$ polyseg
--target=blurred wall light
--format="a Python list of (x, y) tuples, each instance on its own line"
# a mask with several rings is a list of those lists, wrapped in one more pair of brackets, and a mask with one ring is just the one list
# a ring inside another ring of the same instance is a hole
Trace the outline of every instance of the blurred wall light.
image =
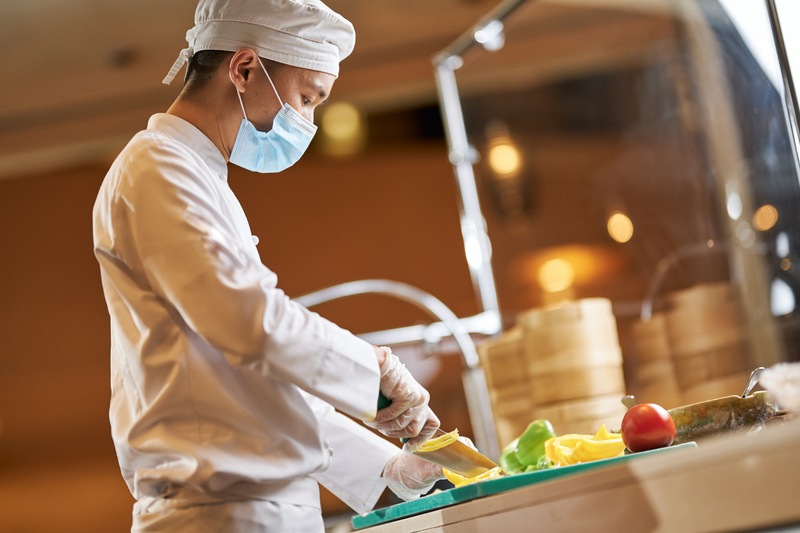
[(607, 229), (609, 234), (613, 240), (619, 243), (625, 243), (631, 240), (634, 232), (634, 227), (632, 222), (629, 217), (619, 211), (613, 213), (608, 219), (607, 224)]
[(521, 168), (522, 158), (520, 151), (508, 137), (503, 137), (492, 140), (489, 145), (488, 162), (492, 170), (500, 179), (517, 177)]
[(778, 212), (776, 208), (769, 204), (765, 204), (756, 210), (753, 216), (753, 224), (756, 229), (760, 231), (766, 231), (774, 227), (778, 220)]
[(490, 184), (500, 212), (506, 216), (516, 216), (525, 213), (529, 207), (529, 199), (530, 175), (526, 178), (523, 171), (525, 163), (522, 151), (512, 137), (506, 124), (500, 121), (493, 121), (486, 125), (486, 155), (485, 160), (492, 179)]
[[(608, 244), (568, 244), (523, 251), (512, 261), (506, 273), (509, 281), (515, 289), (509, 292), (509, 300), (516, 300), (515, 307), (522, 308), (556, 304), (563, 300), (589, 296), (603, 291), (612, 283), (629, 283), (635, 270), (630, 255), (621, 247)], [(566, 289), (558, 290), (567, 285)]]
[(543, 290), (549, 293), (553, 293), (563, 291), (571, 287), (575, 280), (575, 270), (570, 262), (562, 258), (556, 258), (544, 262), (539, 269), (537, 276), (539, 283)]
[(365, 143), (366, 137), (366, 131), (365, 118), (359, 109), (351, 103), (345, 102), (338, 102), (328, 105), (321, 118), (322, 150), (329, 155), (340, 156), (346, 156), (355, 154), (361, 151)]

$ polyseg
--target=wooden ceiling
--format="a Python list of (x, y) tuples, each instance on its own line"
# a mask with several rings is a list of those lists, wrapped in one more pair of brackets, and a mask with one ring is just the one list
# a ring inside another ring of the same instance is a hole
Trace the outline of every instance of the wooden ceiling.
[[(193, 24), (195, 0), (142, 0), (135, 2), (28, 0), (0, 2), (0, 76), (0, 177), (12, 177), (68, 165), (107, 159), (140, 127), (151, 113), (163, 110), (177, 94), (179, 83), (164, 87), (160, 81), (185, 43), (184, 34)], [(493, 9), (500, 0), (330, 0), (327, 4), (353, 21), (358, 34), (355, 52), (342, 65), (342, 75), (335, 88), (333, 99), (348, 99), (367, 109), (400, 109), (437, 100), (431, 58)], [(574, 20), (576, 36), (586, 33), (586, 6), (602, 15), (593, 22), (599, 27), (624, 36), (626, 28), (614, 25), (609, 17), (616, 13), (629, 18), (625, 11), (610, 9), (617, 1), (575, 0), (530, 1), (544, 12), (540, 20), (559, 28), (562, 42), (566, 42), (563, 31)], [(558, 49), (545, 44), (540, 48), (551, 61), (542, 64), (552, 70), (552, 59), (558, 59)], [(667, 0), (648, 0), (642, 6), (663, 6)], [(578, 3), (584, 13), (582, 19), (572, 19)], [(564, 68), (576, 68), (574, 62), (564, 62)]]
[[(196, 0), (142, 0), (135, 2), (30, 0), (0, 2), (0, 72), (4, 78), (0, 90), (0, 173), (10, 175), (23, 164), (41, 166), (41, 157), (22, 157), (33, 152), (64, 161), (102, 155), (105, 150), (117, 150), (117, 142), (139, 129), (148, 114), (164, 109), (178, 92), (179, 83), (166, 87), (160, 81), (185, 43), (184, 34), (192, 25)], [(358, 84), (344, 82), (337, 86), (335, 97), (366, 100), (373, 106), (402, 106), (408, 98), (434, 99), (433, 75), (430, 58), (493, 7), (497, 0), (414, 0), (401, 2), (385, 0), (334, 0), (327, 3), (352, 21), (357, 29), (357, 46), (353, 55), (344, 62), (342, 80), (358, 77)], [(400, 74), (399, 78), (368, 74), (389, 65)]]

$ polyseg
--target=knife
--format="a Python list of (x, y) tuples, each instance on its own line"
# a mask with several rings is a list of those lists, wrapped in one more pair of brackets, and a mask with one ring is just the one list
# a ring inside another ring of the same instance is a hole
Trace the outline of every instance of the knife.
[[(472, 478), (498, 467), (492, 460), (459, 440), (455, 441), (439, 449), (427, 452), (415, 451), (414, 454), (424, 459), (439, 465), (467, 478)], [(381, 393), (378, 400), (378, 410), (388, 407), (392, 402)], [(448, 434), (439, 427), (436, 434), (443, 435)], [(401, 442), (406, 442), (405, 437)]]

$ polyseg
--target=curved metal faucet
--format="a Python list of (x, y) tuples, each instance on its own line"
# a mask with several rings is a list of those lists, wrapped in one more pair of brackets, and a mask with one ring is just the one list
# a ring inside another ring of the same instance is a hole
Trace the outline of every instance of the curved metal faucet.
[(352, 296), (368, 294), (378, 294), (392, 296), (414, 305), (426, 311), (441, 322), (453, 337), (460, 350), (464, 369), (462, 378), (468, 410), (476, 444), (484, 454), (495, 459), (499, 456), (499, 448), (488, 390), (475, 345), (469, 333), (454, 313), (440, 300), (429, 293), (405, 283), (388, 280), (373, 279), (348, 282), (336, 285), (295, 298), (297, 302), (306, 307), (311, 307), (330, 301)]
[(657, 264), (655, 273), (652, 277), (646, 294), (641, 304), (640, 319), (643, 323), (649, 321), (652, 317), (654, 304), (660, 290), (663, 280), (668, 272), (684, 258), (695, 256), (710, 252), (722, 252), (728, 249), (727, 243), (722, 243), (718, 244), (712, 241), (708, 241), (704, 243), (695, 243), (681, 247), (672, 253), (662, 258)]

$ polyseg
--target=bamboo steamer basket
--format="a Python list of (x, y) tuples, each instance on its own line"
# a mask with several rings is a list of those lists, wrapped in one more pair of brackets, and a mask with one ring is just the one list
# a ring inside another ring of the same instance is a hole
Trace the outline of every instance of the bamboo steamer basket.
[[(558, 433), (577, 432), (594, 434), (604, 422), (610, 427), (618, 427), (625, 410), (620, 400), (625, 393), (625, 385), (622, 367), (622, 353), (610, 300), (596, 298), (530, 310), (520, 315), (518, 325), (521, 335), (522, 352), (526, 367), (520, 371), (517, 365), (502, 378), (497, 379), (497, 370), (491, 379), (490, 390), (495, 416), (495, 424), (500, 442), (506, 444), (521, 434), (531, 421), (541, 418), (549, 419)], [(510, 361), (511, 356), (498, 355), (496, 347), (488, 346), (481, 355), (483, 364), (490, 366)], [(512, 381), (508, 373), (524, 377), (524, 385), (519, 381)]]
[(495, 417), (495, 427), (499, 444), (501, 449), (523, 433), (531, 422), (536, 419), (529, 410), (527, 413), (519, 414), (515, 416), (499, 417)]
[(528, 359), (528, 371), (531, 387), (531, 395), (534, 406), (609, 394), (624, 394), (625, 389), (621, 350), (610, 299), (593, 298), (528, 311), (522, 315), (520, 322), (524, 333), (525, 352)]
[(522, 331), (518, 328), (509, 330), (498, 337), (480, 344), (477, 349), (488, 387), (490, 399), (498, 433), (509, 431), (508, 427), (516, 427), (519, 419), (529, 419), (532, 405), (527, 365), (522, 343)]
[(741, 339), (743, 328), (742, 320), (731, 287), (727, 282), (700, 285), (670, 294), (667, 298), (670, 307), (666, 314), (666, 324), (670, 347), (674, 357), (678, 358), (686, 354), (694, 354), (723, 347), (731, 344), (733, 340)]
[(683, 401), (671, 359), (661, 359), (642, 363), (634, 370), (635, 377), (629, 384), (629, 390), (641, 403), (655, 403), (665, 407), (680, 405)]
[(566, 350), (558, 354), (548, 354), (542, 357), (529, 357), (527, 361), (527, 373), (533, 378), (547, 374), (574, 373), (579, 373), (588, 368), (607, 366), (621, 366), (623, 361), (621, 348), (617, 345), (609, 345), (579, 350)]
[(683, 397), (675, 382), (657, 383), (639, 388), (635, 396), (640, 403), (655, 403), (667, 409), (678, 406), (684, 402)]
[(676, 382), (675, 374), (672, 360), (668, 358), (650, 361), (638, 364), (636, 370), (636, 380), (640, 386), (646, 386), (658, 383), (663, 383), (667, 381)]
[(703, 382), (682, 391), (682, 399), (685, 404), (691, 404), (731, 395), (741, 395), (747, 384), (749, 377), (749, 371), (741, 371), (726, 376)]
[(519, 323), (525, 328), (547, 327), (563, 323), (572, 324), (594, 320), (599, 317), (613, 317), (611, 301), (605, 298), (588, 298), (579, 300), (570, 301), (565, 303), (534, 309), (521, 313)]
[(730, 344), (732, 340), (740, 339), (742, 335), (742, 324), (737, 309), (724, 307), (717, 310), (710, 310), (705, 314), (701, 313), (699, 309), (690, 310), (686, 309), (675, 310), (668, 313), (669, 340), (674, 357), (678, 358), (685, 354), (690, 354), (717, 349)]
[(568, 401), (547, 405), (539, 405), (533, 410), (534, 419), (544, 418), (551, 422), (557, 434), (575, 433), (584, 434), (595, 434), (603, 423), (611, 430), (618, 429), (627, 408), (621, 403), (622, 395), (612, 394), (586, 399)]
[(561, 352), (590, 349), (600, 346), (618, 346), (619, 342), (615, 321), (610, 301), (606, 299), (592, 298), (528, 311), (520, 315), (519, 323), (524, 331), (526, 349), (530, 357), (539, 358), (549, 356), (558, 356)]
[(655, 313), (648, 321), (638, 321), (632, 325), (632, 333), (633, 345), (635, 353), (635, 359), (639, 362), (668, 359), (671, 355), (671, 351), (667, 333), (666, 318), (663, 313)]
[(637, 398), (641, 402), (656, 403), (663, 406), (679, 406), (682, 402), (667, 333), (666, 316), (662, 313), (655, 313), (649, 320), (635, 322), (631, 327), (632, 347), (630, 361), (630, 371), (629, 389)]
[(517, 328), (508, 331), (497, 338), (478, 345), (477, 350), (489, 389), (501, 388), (507, 385), (513, 385), (527, 382), (527, 362), (524, 352), (522, 330)]
[(745, 371), (747, 367), (744, 345), (740, 342), (731, 345), (686, 357), (674, 358), (675, 372), (678, 384), (683, 389), (691, 388), (699, 384), (736, 373)]
[(747, 368), (743, 322), (740, 314), (735, 292), (728, 282), (697, 285), (689, 289), (672, 293), (667, 298), (671, 307), (666, 315), (668, 333), (677, 383), (683, 396), (682, 402), (703, 401), (715, 396), (701, 397), (705, 394), (713, 394), (731, 388), (726, 383), (727, 379), (735, 380), (738, 373), (744, 373)]
[(490, 398), (495, 416), (500, 417), (514, 417), (521, 414), (529, 415), (533, 406), (530, 390), (530, 384), (526, 382), (518, 385), (508, 385), (499, 389), (490, 389)]
[(688, 308), (709, 307), (715, 307), (721, 302), (728, 302), (733, 300), (736, 295), (732, 285), (727, 281), (704, 283), (695, 285), (689, 288), (669, 293), (666, 298), (670, 305), (676, 307)]
[(531, 398), (535, 406), (557, 402), (604, 395), (616, 394), (624, 396), (625, 386), (624, 376), (621, 364), (614, 365), (589, 367), (584, 369), (535, 375), (531, 376)]
[(636, 400), (642, 403), (655, 403), (665, 407), (679, 405), (683, 402), (681, 392), (675, 380), (661, 382), (656, 382), (644, 385), (636, 383), (629, 383), (627, 389), (628, 393), (636, 398)]
[(530, 391), (530, 385), (527, 381), (518, 385), (507, 385), (498, 389), (490, 389), (490, 397), (494, 416), (495, 426), (499, 443), (503, 446), (521, 434), (533, 419), (531, 414), (533, 407)]
[(667, 409), (680, 405), (685, 402), (676, 381), (673, 379), (638, 386), (633, 392), (638, 402), (643, 403), (655, 403)]

